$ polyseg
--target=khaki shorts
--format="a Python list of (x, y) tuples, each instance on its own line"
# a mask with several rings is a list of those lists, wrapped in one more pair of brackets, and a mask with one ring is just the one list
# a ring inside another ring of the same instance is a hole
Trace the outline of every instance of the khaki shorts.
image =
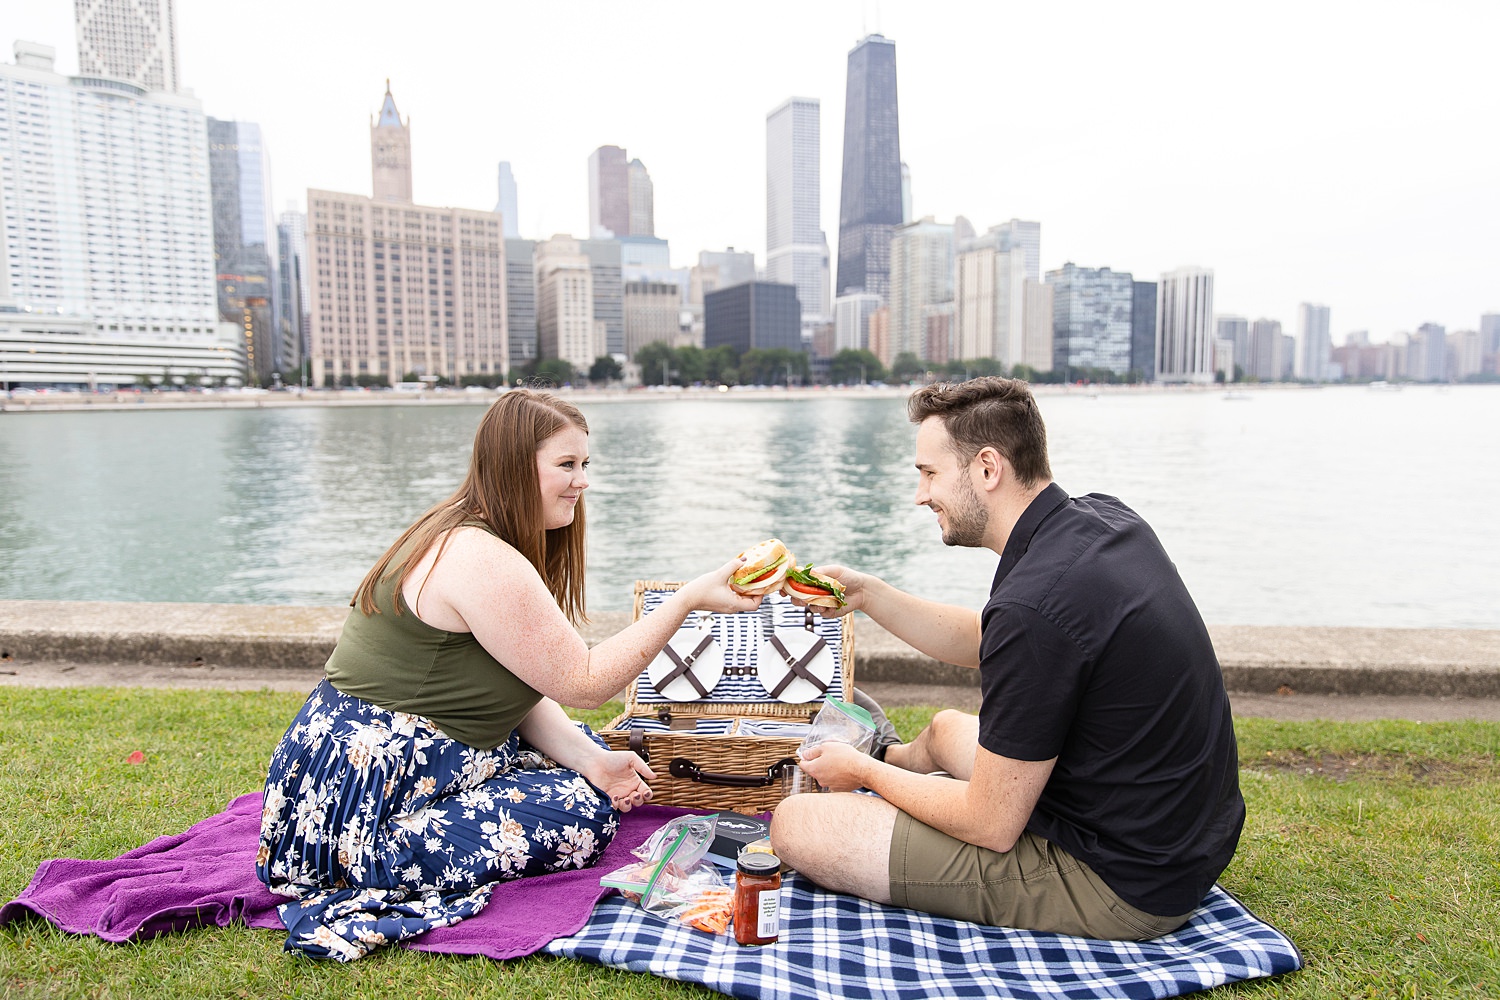
[(1181, 927), (1192, 913), (1169, 917), (1151, 915), (1121, 900), (1094, 871), (1060, 847), (1025, 831), (1011, 852), (1001, 853), (965, 843), (898, 812), (892, 838), (889, 866), (892, 902), (896, 905), (985, 924), (1113, 940), (1149, 940)]

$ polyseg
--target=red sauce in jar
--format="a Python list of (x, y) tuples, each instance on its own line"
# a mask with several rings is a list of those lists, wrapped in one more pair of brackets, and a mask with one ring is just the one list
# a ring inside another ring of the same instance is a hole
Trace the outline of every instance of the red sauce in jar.
[(733, 922), (735, 939), (741, 945), (765, 945), (777, 941), (779, 936), (779, 909), (781, 880), (779, 859), (773, 854), (757, 852), (739, 855), (737, 867)]

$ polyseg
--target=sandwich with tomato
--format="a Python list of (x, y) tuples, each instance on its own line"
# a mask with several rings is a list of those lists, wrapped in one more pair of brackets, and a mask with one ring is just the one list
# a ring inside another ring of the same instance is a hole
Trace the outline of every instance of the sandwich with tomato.
[(844, 596), (844, 586), (834, 578), (814, 572), (810, 561), (805, 568), (799, 569), (794, 566), (788, 570), (782, 588), (782, 593), (808, 605), (834, 608), (843, 606), (846, 602)]
[(741, 567), (734, 572), (729, 581), (731, 588), (747, 596), (761, 596), (777, 590), (782, 586), (789, 569), (794, 567), (795, 560), (785, 545), (779, 539), (771, 538), (752, 547), (739, 554), (745, 561)]

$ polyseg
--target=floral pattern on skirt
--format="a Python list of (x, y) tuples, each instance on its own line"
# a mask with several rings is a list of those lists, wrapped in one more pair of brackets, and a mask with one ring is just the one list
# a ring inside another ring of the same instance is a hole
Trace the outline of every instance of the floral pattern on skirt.
[(375, 948), (475, 914), (485, 906), (495, 882), (590, 865), (597, 860), (618, 830), (619, 814), (578, 772), (554, 767), (521, 743), (516, 733), (494, 750), (480, 750), (449, 738), (422, 716), (389, 711), (338, 691), (325, 679), (315, 688), (273, 753), (266, 785), (256, 866), (258, 876), (273, 892), (296, 898), (278, 909), (289, 932), (286, 950), (342, 961), (357, 959)]

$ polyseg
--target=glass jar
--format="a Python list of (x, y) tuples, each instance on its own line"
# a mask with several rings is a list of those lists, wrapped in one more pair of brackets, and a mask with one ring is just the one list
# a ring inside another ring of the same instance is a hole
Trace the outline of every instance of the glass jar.
[(739, 945), (765, 945), (777, 941), (779, 936), (779, 913), (781, 878), (779, 860), (773, 853), (742, 853), (738, 858), (734, 902), (734, 936)]

